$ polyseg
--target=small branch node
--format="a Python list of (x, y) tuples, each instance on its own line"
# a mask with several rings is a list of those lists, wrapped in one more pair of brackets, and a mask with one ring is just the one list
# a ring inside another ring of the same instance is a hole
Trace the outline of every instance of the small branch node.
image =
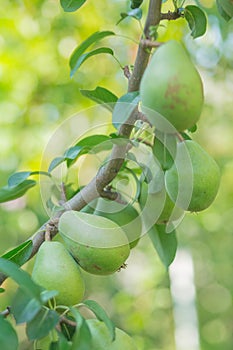
[(123, 71), (126, 78), (129, 79), (130, 79), (131, 75), (131, 73), (128, 65), (127, 64), (124, 68), (123, 66)]
[(155, 48), (159, 47), (163, 44), (162, 42), (152, 41), (148, 39), (141, 39), (141, 42), (140, 42), (143, 47), (146, 48)]
[(51, 241), (51, 239), (53, 236), (56, 231), (57, 233), (58, 228), (58, 224), (59, 220), (58, 218), (52, 218), (48, 223), (46, 226), (45, 231), (45, 241)]
[(160, 19), (163, 20), (175, 20), (184, 16), (183, 15), (182, 13), (177, 11), (174, 12), (170, 11), (166, 12), (168, 13), (161, 13), (161, 15)]

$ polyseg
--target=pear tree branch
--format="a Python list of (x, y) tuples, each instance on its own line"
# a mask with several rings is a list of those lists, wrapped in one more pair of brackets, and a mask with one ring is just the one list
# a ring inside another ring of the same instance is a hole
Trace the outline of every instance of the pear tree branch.
[[(95, 177), (79, 192), (72, 198), (63, 204), (64, 210), (59, 211), (56, 215), (43, 225), (31, 238), (33, 245), (33, 249), (30, 258), (34, 256), (45, 239), (45, 233), (49, 226), (50, 228), (50, 237), (52, 238), (58, 233), (58, 221), (63, 212), (67, 210), (80, 210), (94, 199), (106, 195), (106, 191), (105, 189), (112, 181), (116, 176), (120, 169), (124, 161), (128, 149), (127, 144), (119, 145), (113, 145), (113, 147), (109, 162), (99, 170)], [(162, 0), (150, 0), (144, 31), (138, 49), (133, 71), (129, 79), (128, 92), (139, 91), (140, 82), (149, 60), (152, 47), (145, 48), (143, 41), (145, 38), (149, 40), (151, 39), (149, 35), (150, 26), (154, 26), (160, 23), (161, 15), (161, 4)], [(134, 125), (135, 121), (140, 118), (140, 113), (136, 107), (128, 119), (126, 123), (121, 126), (118, 135), (124, 138), (129, 138)], [(1, 276), (0, 281), (0, 285), (4, 282), (5, 278)]]

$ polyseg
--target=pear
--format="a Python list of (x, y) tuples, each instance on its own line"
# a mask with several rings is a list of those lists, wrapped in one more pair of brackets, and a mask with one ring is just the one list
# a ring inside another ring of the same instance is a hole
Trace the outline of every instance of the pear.
[(165, 188), (159, 192), (155, 193), (150, 193), (148, 183), (147, 185), (144, 181), (141, 186), (141, 191), (139, 199), (139, 203), (142, 211), (146, 204), (148, 208), (148, 215), (153, 219), (147, 220), (151, 226), (155, 224), (165, 224), (172, 220), (176, 220), (182, 215), (183, 211), (179, 208), (175, 206), (174, 202), (170, 199), (165, 190)]
[(112, 342), (111, 337), (109, 331), (106, 326), (105, 323), (100, 321), (96, 319), (88, 319), (87, 322), (89, 328), (91, 333), (92, 339), (92, 345), (91, 349), (94, 350), (137, 350), (137, 348), (133, 339), (126, 333), (122, 330), (118, 328), (115, 328), (116, 334), (115, 340), (113, 341)]
[(146, 115), (150, 122), (161, 131), (168, 132), (182, 131), (195, 125), (200, 116), (203, 104), (203, 88), (201, 79), (199, 74), (195, 67), (191, 61), (182, 45), (178, 41), (172, 40), (158, 47), (145, 71), (140, 86), (140, 92), (142, 104), (142, 110)]
[(35, 282), (48, 290), (56, 290), (60, 293), (55, 297), (57, 305), (64, 305), (71, 306), (78, 303), (83, 299), (85, 288), (83, 279), (78, 265), (66, 249), (60, 242), (46, 241), (41, 246), (37, 254), (34, 266), (32, 272), (32, 277)]
[(123, 230), (114, 222), (104, 217), (86, 213), (74, 211), (68, 211), (61, 215), (59, 222), (59, 231), (64, 241), (66, 246), (74, 258), (84, 270), (90, 273), (100, 275), (106, 275), (114, 273), (122, 266), (129, 255), (130, 249), (127, 237)]
[(94, 214), (102, 216), (111, 220), (120, 226), (125, 233), (128, 239), (129, 243), (131, 249), (135, 247), (137, 244), (141, 235), (142, 225), (140, 216), (137, 210), (129, 203), (125, 205), (117, 202), (108, 200), (103, 198), (99, 198), (97, 204)]
[(165, 172), (165, 182), (167, 191), (172, 201), (177, 202), (177, 205), (185, 210), (197, 212), (208, 208), (214, 200), (218, 192), (220, 181), (220, 171), (218, 166), (214, 159), (197, 143), (191, 140), (187, 140), (178, 144), (175, 162), (171, 168)]

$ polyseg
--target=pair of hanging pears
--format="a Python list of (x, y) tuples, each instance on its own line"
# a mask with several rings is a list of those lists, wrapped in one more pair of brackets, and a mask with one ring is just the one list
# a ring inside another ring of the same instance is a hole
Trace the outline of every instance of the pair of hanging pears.
[(59, 221), (59, 231), (62, 237), (63, 242), (48, 241), (43, 243), (38, 251), (32, 273), (33, 280), (47, 290), (56, 290), (60, 293), (56, 297), (56, 305), (72, 305), (77, 304), (83, 299), (85, 288), (83, 279), (81, 274), (80, 267), (84, 270), (90, 273), (100, 275), (106, 275), (111, 274), (119, 270), (129, 256), (130, 250), (129, 240), (126, 234), (120, 226), (113, 221), (104, 217), (83, 212), (71, 211), (64, 212)]
[[(178, 133), (195, 126), (200, 117), (204, 101), (202, 81), (198, 72), (181, 44), (175, 40), (171, 40), (159, 47), (153, 56), (143, 76), (140, 87), (140, 92), (142, 104), (141, 108), (153, 126), (160, 132), (169, 135)], [(218, 166), (213, 158), (193, 140), (185, 140), (177, 144), (172, 155), (173, 159), (165, 170), (165, 185), (167, 193), (172, 202), (182, 209), (195, 212), (203, 210), (210, 206), (215, 198), (218, 191), (220, 180), (220, 174)], [(153, 151), (156, 158), (157, 147), (156, 139)], [(161, 163), (161, 159), (157, 160)]]

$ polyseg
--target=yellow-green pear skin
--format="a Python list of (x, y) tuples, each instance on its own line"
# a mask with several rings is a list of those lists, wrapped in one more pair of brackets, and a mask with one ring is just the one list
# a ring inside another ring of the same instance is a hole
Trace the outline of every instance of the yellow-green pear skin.
[[(177, 204), (185, 210), (196, 212), (201, 211), (209, 207), (216, 197), (220, 183), (220, 171), (218, 166), (214, 159), (197, 143), (191, 140), (187, 140), (178, 144), (176, 156), (177, 156), (173, 165), (165, 174), (165, 182), (167, 191), (171, 199), (175, 202), (179, 191), (182, 195), (182, 202)], [(188, 203), (185, 203), (185, 194), (189, 199)], [(188, 157), (185, 161), (186, 154)], [(190, 194), (188, 193), (190, 188)]]
[(181, 43), (174, 40), (170, 40), (159, 47), (153, 55), (144, 73), (140, 87), (140, 92), (142, 104), (142, 110), (146, 115), (152, 125), (157, 126), (162, 131), (168, 132), (166, 123), (159, 122), (153, 110), (157, 112), (173, 125), (176, 130), (182, 131), (195, 125), (199, 119), (201, 114), (204, 99), (203, 94), (203, 85), (199, 74), (194, 65), (191, 61)]
[(98, 275), (106, 275), (111, 274), (119, 270), (129, 256), (130, 248), (127, 237), (123, 230), (114, 222), (104, 217), (86, 213), (74, 211), (68, 211), (61, 215), (59, 222), (59, 231), (63, 238), (67, 248), (78, 263), (84, 270), (90, 273)]
[(131, 249), (135, 247), (139, 241), (141, 235), (142, 229), (142, 223), (138, 211), (129, 203), (125, 205), (117, 202), (108, 200), (103, 198), (98, 198), (97, 205), (94, 214), (102, 216), (111, 220), (121, 227), (125, 233), (128, 239), (129, 243)]
[(64, 305), (71, 306), (81, 302), (83, 298), (85, 290), (84, 282), (78, 265), (61, 242), (46, 241), (40, 247), (36, 257), (32, 273), (32, 277), (35, 282), (48, 290), (56, 290), (60, 293), (55, 297), (57, 305)]
[(92, 339), (92, 345), (91, 350), (137, 350), (137, 347), (132, 337), (131, 337), (126, 333), (122, 330), (118, 328), (115, 328), (116, 336), (114, 341), (111, 340), (111, 338), (110, 333), (105, 324), (105, 323), (100, 321), (96, 319), (88, 319), (87, 322), (89, 328), (91, 333)]

